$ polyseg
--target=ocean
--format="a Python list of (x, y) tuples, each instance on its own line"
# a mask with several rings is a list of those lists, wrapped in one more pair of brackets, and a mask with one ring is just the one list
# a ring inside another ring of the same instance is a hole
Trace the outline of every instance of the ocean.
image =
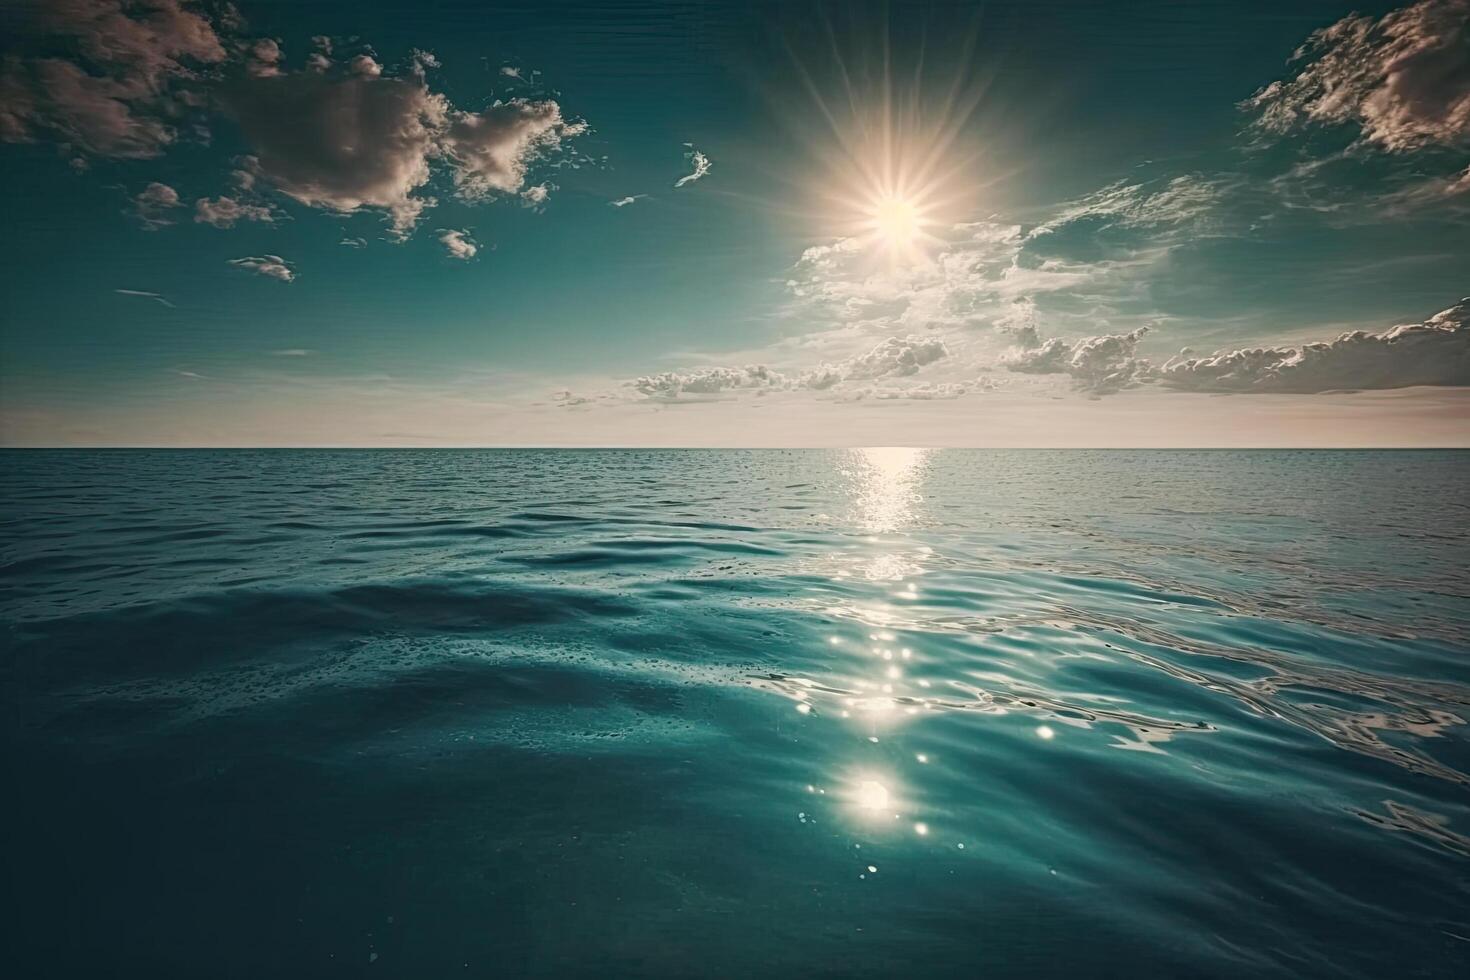
[(0, 688), (4, 749), (4, 973), (45, 977), (1465, 977), (1470, 947), (1470, 452), (974, 451), (888, 448), (839, 451), (17, 451), (0, 454)]

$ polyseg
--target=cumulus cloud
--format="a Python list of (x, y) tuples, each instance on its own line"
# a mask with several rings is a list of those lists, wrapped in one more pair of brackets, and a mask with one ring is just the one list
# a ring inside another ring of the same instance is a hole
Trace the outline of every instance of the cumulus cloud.
[(417, 79), (367, 77), (360, 75), (337, 77), (307, 72), (246, 80), (232, 89), (227, 98), (253, 151), (255, 173), (298, 202), (346, 214), (368, 207), (387, 212), (394, 234), (406, 237), (430, 200), (414, 193), (430, 179), (430, 164), (447, 112), (447, 103)]
[(372, 78), (380, 77), (382, 73), (382, 67), (373, 57), (367, 54), (358, 54), (348, 62), (348, 69), (356, 75)]
[(461, 197), (476, 201), (495, 192), (511, 194), (521, 191), (529, 165), (542, 154), (559, 148), (563, 140), (586, 132), (585, 123), (565, 121), (557, 102), (515, 99), (496, 103), (479, 113), (454, 111), (449, 114), (447, 127), (440, 138), (440, 145), (452, 166), (453, 179)]
[(249, 270), (258, 274), (285, 282), (292, 282), (296, 275), (287, 260), (275, 255), (265, 255), (239, 258), (228, 260), (231, 265)]
[[(480, 111), (464, 111), (430, 88), (425, 74), (440, 63), (433, 54), (414, 48), (407, 67), (392, 73), (372, 53), (358, 53), (340, 66), (333, 64), (331, 38), (319, 36), (304, 68), (287, 71), (280, 42), (273, 38), (241, 39), (225, 36), (241, 26), (232, 8), (197, 6), (184, 0), (51, 0), (14, 19), (40, 56), (10, 55), (0, 62), (0, 140), (56, 139), (75, 151), (76, 166), (86, 166), (86, 156), (147, 157), (159, 155), (200, 109), (222, 107), (238, 124), (251, 156), (239, 172), (308, 206), (346, 213), (367, 209), (384, 213), (395, 237), (405, 238), (435, 200), (422, 192), (437, 170), (447, 171), (462, 199), (479, 200), (495, 195), (523, 195), (529, 204), (539, 204), (554, 187), (543, 183), (526, 188), (529, 167), (587, 129), (585, 123), (565, 118), (558, 103), (550, 99), (497, 101)], [(232, 220), (264, 220), (259, 211), (240, 210)], [(239, 209), (258, 207), (235, 198)]]
[(1421, 385), (1442, 386), (1470, 386), (1470, 296), (1454, 306), (1418, 323), (1400, 325), (1380, 334), (1357, 331), (1341, 334), (1335, 341), (1292, 347), (1256, 348), (1227, 351), (1195, 358), (1187, 351), (1165, 363), (1156, 375), (1163, 385), (1183, 390), (1253, 393), (1309, 393), (1348, 389), (1386, 389)]
[(466, 261), (475, 257), (479, 249), (478, 243), (469, 238), (468, 232), (460, 230), (442, 230), (439, 239), (446, 249), (448, 256), (455, 259)]
[(752, 365), (743, 367), (706, 367), (683, 372), (672, 371), (641, 377), (629, 382), (629, 386), (646, 397), (672, 399), (684, 394), (709, 395), (736, 389), (777, 389), (787, 387), (789, 383), (785, 376), (764, 365)]
[(1455, 145), (1470, 137), (1470, 0), (1424, 0), (1377, 18), (1354, 14), (1312, 34), (1293, 59), (1299, 66), (1293, 77), (1266, 86), (1241, 105), (1257, 115), (1255, 125), (1265, 133), (1284, 134), (1307, 124), (1356, 124), (1364, 141), (1391, 152), (1402, 152), (1434, 144)]
[(527, 206), (538, 207), (547, 201), (551, 192), (557, 186), (544, 182), (540, 184), (528, 187), (521, 193), (521, 197)]
[(801, 381), (802, 386), (822, 390), (847, 381), (909, 376), (916, 373), (923, 367), (947, 356), (949, 352), (944, 342), (937, 338), (927, 338), (911, 335), (906, 337), (890, 337), (869, 350), (832, 365), (824, 365), (803, 375)]
[(1078, 389), (1094, 395), (1114, 393), (1149, 378), (1151, 370), (1150, 362), (1136, 355), (1137, 344), (1148, 328), (1142, 328), (1125, 334), (1103, 335), (1085, 338), (1072, 342), (1054, 338), (1029, 349), (1018, 348), (1002, 356), (1000, 364), (1009, 371), (1030, 374), (1064, 374), (1070, 376)]
[(233, 227), (237, 221), (266, 222), (273, 222), (275, 215), (269, 207), (240, 202), (231, 197), (223, 195), (215, 199), (201, 198), (196, 201), (194, 221), (198, 223), (207, 223), (217, 228), (226, 229)]
[(710, 160), (699, 150), (691, 148), (691, 152), (687, 156), (693, 168), (692, 172), (679, 178), (673, 186), (679, 188), (702, 178), (709, 173), (711, 165)]
[(151, 0), (143, 4), (120, 0), (52, 0), (29, 9), (22, 31), (42, 36), (46, 46), (67, 52), (65, 56), (7, 57), (0, 66), (0, 139), (15, 142), (49, 137), (65, 141), (81, 152), (103, 157), (144, 158), (156, 156), (177, 137), (172, 118), (195, 101), (188, 86), (203, 71), (224, 61), (227, 53), (209, 19), (178, 0)]
[(174, 188), (158, 182), (152, 182), (144, 190), (132, 198), (135, 212), (145, 230), (154, 230), (173, 223), (165, 213), (181, 206), (180, 196)]
[[(872, 348), (845, 359), (804, 371), (783, 372), (766, 365), (702, 367), (685, 371), (670, 371), (638, 378), (628, 383), (629, 387), (646, 397), (670, 399), (686, 395), (710, 395), (743, 390), (835, 390), (849, 382), (865, 382), (908, 377), (949, 354), (947, 347), (938, 338), (908, 337), (889, 337)], [(918, 398), (952, 397), (962, 392), (968, 386), (940, 385), (873, 387), (842, 389), (843, 396), (897, 398), (912, 390)]]

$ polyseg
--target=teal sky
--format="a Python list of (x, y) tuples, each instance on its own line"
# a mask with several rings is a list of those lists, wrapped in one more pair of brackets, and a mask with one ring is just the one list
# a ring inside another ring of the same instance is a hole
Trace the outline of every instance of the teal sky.
[(1470, 3), (1009, 3), (973, 4), (522, 3), (197, 3), (72, 0), (6, 6), (0, 92), (0, 206), (8, 217), (0, 300), (0, 438), (8, 445), (975, 444), (1097, 445), (1464, 444), (1470, 416), (1470, 99)]

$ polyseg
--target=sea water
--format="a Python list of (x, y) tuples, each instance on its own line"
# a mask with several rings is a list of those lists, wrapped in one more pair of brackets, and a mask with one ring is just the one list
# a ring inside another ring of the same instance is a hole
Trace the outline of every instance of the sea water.
[(0, 455), (0, 693), (4, 741), (4, 973), (15, 977), (987, 976), (1465, 977), (1470, 950), (1470, 454), (1453, 452), (986, 452), (889, 448), (840, 451), (186, 451), (13, 452)]

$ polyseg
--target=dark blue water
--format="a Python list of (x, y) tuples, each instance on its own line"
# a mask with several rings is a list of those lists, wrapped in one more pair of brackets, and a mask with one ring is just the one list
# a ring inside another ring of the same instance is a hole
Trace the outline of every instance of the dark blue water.
[(872, 450), (843, 452), (25, 452), (0, 455), (0, 672), (4, 741), (4, 974), (19, 977), (986, 976), (1465, 977), (1470, 949), (1470, 453), (1000, 452)]

